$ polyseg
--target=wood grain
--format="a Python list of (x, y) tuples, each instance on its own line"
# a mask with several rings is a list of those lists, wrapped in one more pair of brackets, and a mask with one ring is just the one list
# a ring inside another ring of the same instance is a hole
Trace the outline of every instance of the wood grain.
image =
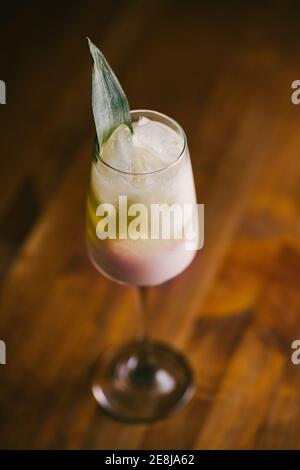
[[(12, 449), (189, 449), (235, 449), (300, 448), (299, 368), (291, 363), (291, 342), (300, 338), (300, 308), (299, 287), (300, 265), (300, 110), (291, 104), (291, 82), (298, 78), (300, 49), (297, 43), (299, 8), (293, 1), (270, 10), (257, 2), (237, 6), (235, 2), (210, 6), (205, 3), (137, 0), (104, 3), (92, 0), (73, 3), (62, 0), (61, 7), (41, 6), (34, 0), (25, 2), (21, 8), (8, 8), (0, 21), (0, 43), (9, 45), (2, 52), (3, 77), (8, 87), (8, 104), (0, 108), (1, 195), (0, 204), (0, 338), (6, 341), (8, 362), (0, 371), (0, 447)], [(134, 290), (114, 284), (95, 272), (86, 256), (84, 234), (85, 203), (94, 132), (90, 107), (90, 60), (84, 39), (88, 33), (102, 49), (119, 76), (133, 108), (157, 109), (178, 119), (187, 132), (199, 202), (205, 203), (205, 246), (189, 269), (174, 280), (149, 291), (149, 327), (152, 335), (175, 345), (185, 353), (194, 367), (197, 384), (196, 397), (177, 415), (151, 425), (130, 426), (110, 419), (99, 409), (90, 392), (91, 371), (98, 354), (108, 344), (119, 344), (137, 333)], [(19, 45), (20, 61), (11, 59)]]

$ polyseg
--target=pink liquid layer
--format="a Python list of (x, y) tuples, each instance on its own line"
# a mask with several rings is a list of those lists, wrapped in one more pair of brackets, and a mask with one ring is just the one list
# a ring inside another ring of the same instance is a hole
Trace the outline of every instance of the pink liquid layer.
[(160, 284), (176, 276), (186, 269), (192, 261), (196, 252), (186, 249), (184, 242), (180, 241), (173, 242), (170, 246), (170, 241), (159, 241), (160, 245), (158, 249), (144, 250), (144, 253), (140, 251), (134, 251), (126, 249), (122, 249), (122, 242), (118, 242), (118, 249), (111, 243), (102, 243), (104, 246), (100, 250), (96, 248), (90, 240), (88, 240), (88, 251), (92, 262), (96, 269), (111, 279), (122, 283), (139, 286), (151, 286)]

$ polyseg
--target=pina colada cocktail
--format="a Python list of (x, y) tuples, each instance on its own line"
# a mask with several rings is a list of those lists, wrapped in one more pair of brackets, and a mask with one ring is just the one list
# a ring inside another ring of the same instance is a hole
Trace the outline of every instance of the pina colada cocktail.
[[(126, 126), (119, 126), (104, 145), (102, 155), (96, 154), (92, 165), (91, 178), (88, 199), (87, 223), (88, 231), (88, 250), (93, 263), (101, 272), (120, 282), (141, 286), (149, 286), (162, 283), (182, 272), (191, 262), (195, 254), (196, 244), (188, 246), (187, 227), (193, 214), (188, 211), (187, 207), (195, 207), (196, 199), (191, 165), (183, 131), (174, 121), (158, 113), (150, 111), (132, 111), (133, 135)], [(169, 233), (164, 233), (165, 228), (169, 228)], [(132, 225), (136, 230), (132, 231)]]
[(144, 320), (146, 287), (160, 284), (174, 277), (189, 266), (198, 248), (198, 217), (193, 176), (185, 133), (174, 120), (158, 112), (142, 110), (130, 111), (128, 101), (121, 86), (102, 53), (90, 40), (89, 45), (93, 60), (92, 104), (97, 135), (92, 166), (87, 205), (87, 240), (88, 252), (93, 264), (99, 271), (115, 281), (134, 286), (138, 296), (141, 316), (137, 324), (142, 326), (136, 339), (120, 347), (112, 347), (103, 352), (96, 366), (92, 388), (93, 394), (100, 406), (110, 414), (119, 419), (132, 422), (149, 422), (171, 414), (189, 400), (193, 393), (193, 374), (183, 355), (163, 343), (150, 340), (146, 333)]

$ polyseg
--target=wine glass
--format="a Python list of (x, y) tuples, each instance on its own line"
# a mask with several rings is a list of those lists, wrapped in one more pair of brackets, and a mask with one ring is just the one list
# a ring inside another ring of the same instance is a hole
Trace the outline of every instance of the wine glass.
[[(182, 229), (186, 219), (174, 216), (172, 225), (173, 235), (168, 238), (164, 237), (160, 231), (158, 236), (149, 236), (150, 228), (146, 229), (146, 234), (131, 238), (124, 236), (124, 232), (128, 227), (128, 220), (120, 220), (120, 196), (126, 196), (127, 203), (140, 203), (150, 210), (154, 206), (162, 205), (166, 212), (172, 203), (184, 207), (196, 204), (196, 198), (193, 175), (185, 133), (176, 121), (156, 111), (142, 110), (135, 110), (130, 112), (133, 123), (145, 118), (165, 125), (175, 131), (181, 143), (175, 156), (161, 168), (150, 171), (126, 171), (102, 158), (96, 141), (92, 166), (87, 205), (87, 250), (92, 263), (98, 271), (116, 282), (135, 287), (139, 301), (139, 307), (142, 324), (145, 325), (147, 288), (164, 282), (176, 276), (190, 265), (195, 255), (197, 247), (195, 243), (187, 243), (187, 238), (175, 236), (177, 230)], [(150, 422), (172, 414), (181, 407), (192, 397), (194, 391), (193, 372), (182, 354), (162, 342), (157, 342), (149, 338), (148, 334), (143, 326), (136, 339), (119, 347), (112, 347), (104, 351), (98, 360), (92, 390), (95, 398), (105, 411), (116, 418), (128, 422)], [(108, 203), (115, 209), (117, 229), (114, 237), (102, 237), (103, 225), (99, 228), (99, 224), (107, 214)], [(102, 212), (97, 208), (105, 202)]]

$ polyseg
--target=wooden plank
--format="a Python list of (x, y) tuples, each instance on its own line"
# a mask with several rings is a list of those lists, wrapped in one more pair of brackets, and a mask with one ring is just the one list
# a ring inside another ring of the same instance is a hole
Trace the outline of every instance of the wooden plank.
[[(120, 74), (133, 107), (149, 106), (173, 115), (187, 129), (200, 199), (206, 206), (206, 246), (191, 268), (172, 282), (150, 292), (152, 314), (149, 322), (152, 334), (184, 349), (194, 365), (198, 386), (196, 398), (177, 416), (150, 426), (129, 426), (113, 421), (101, 412), (89, 392), (93, 363), (102, 347), (125, 340), (135, 332), (134, 292), (107, 281), (93, 270), (85, 254), (83, 221), (92, 142), (89, 123), (80, 123), (89, 117), (88, 100), (78, 100), (78, 116), (72, 111), (78, 91), (88, 85), (87, 63), (77, 58), (72, 66), (77, 75), (63, 81), (49, 115), (43, 117), (39, 126), (41, 134), (34, 140), (32, 122), (28, 123), (29, 137), (21, 136), (29, 167), (22, 163), (16, 175), (5, 187), (9, 193), (2, 207), (8, 207), (13, 198), (14, 189), (29, 176), (45, 209), (4, 281), (0, 302), (0, 336), (8, 343), (10, 365), (3, 370), (3, 386), (0, 390), (0, 447), (13, 448), (210, 448), (295, 447), (299, 446), (297, 394), (298, 374), (286, 369), (288, 344), (298, 325), (298, 301), (297, 286), (299, 258), (297, 243), (299, 212), (299, 120), (296, 109), (290, 105), (290, 82), (296, 70), (296, 62), (290, 58), (286, 66), (284, 45), (279, 41), (265, 45), (264, 29), (258, 36), (246, 28), (244, 39), (237, 46), (236, 39), (244, 27), (231, 20), (224, 26), (219, 16), (213, 26), (214, 10), (200, 20), (201, 7), (193, 6), (193, 13), (185, 7), (145, 10), (142, 2), (119, 12), (101, 39), (104, 51)], [(59, 63), (68, 70), (62, 59), (74, 47), (73, 34), (78, 34), (92, 14), (88, 9), (82, 23), (78, 19), (53, 47), (49, 61), (39, 76), (44, 76), (59, 54)], [(52, 153), (62, 156), (63, 150), (70, 155), (70, 162), (62, 164), (51, 158)], [(44, 172), (36, 166), (41, 148), (46, 148)], [(159, 16), (151, 33), (150, 13)], [(119, 43), (124, 36), (126, 54), (120, 54)], [(183, 86), (186, 82), (186, 70), (190, 71), (188, 88)], [(296, 433), (284, 435), (289, 425)], [(270, 19), (267, 28), (279, 26)], [(12, 158), (12, 163), (23, 160), (19, 155)], [(286, 295), (291, 301), (285, 310)], [(50, 83), (48, 93), (55, 88)], [(287, 235), (294, 240), (287, 243)]]
[(264, 339), (268, 339), (272, 348), (278, 348), (286, 359), (285, 369), (279, 385), (276, 389), (265, 420), (258, 432), (255, 441), (255, 447), (265, 449), (299, 449), (299, 412), (299, 389), (300, 371), (298, 366), (292, 364), (291, 357), (293, 351), (291, 347), (294, 340), (300, 338), (299, 304), (300, 298), (298, 282), (300, 271), (300, 256), (299, 243), (291, 244), (282, 251), (277, 268), (270, 280), (265, 294), (264, 307), (260, 320), (261, 335)]
[[(243, 339), (233, 358), (228, 365), (226, 375), (215, 400), (213, 408), (196, 442), (196, 448), (223, 449), (242, 449), (253, 448), (256, 434), (264, 425), (265, 420), (271, 410), (270, 417), (284, 418), (283, 410), (277, 409), (278, 414), (273, 414), (274, 409), (271, 405), (278, 391), (286, 390), (286, 380), (280, 388), (290, 357), (290, 345), (299, 327), (298, 311), (300, 298), (299, 294), (295, 289), (295, 285), (300, 269), (300, 251), (289, 245), (283, 244), (271, 274), (262, 291), (262, 295), (257, 304), (253, 324)], [(268, 439), (272, 439), (272, 431), (266, 427)], [(286, 438), (284, 433), (280, 433), (282, 439), (279, 449)], [(295, 372), (295, 377), (299, 378), (299, 372)]]

